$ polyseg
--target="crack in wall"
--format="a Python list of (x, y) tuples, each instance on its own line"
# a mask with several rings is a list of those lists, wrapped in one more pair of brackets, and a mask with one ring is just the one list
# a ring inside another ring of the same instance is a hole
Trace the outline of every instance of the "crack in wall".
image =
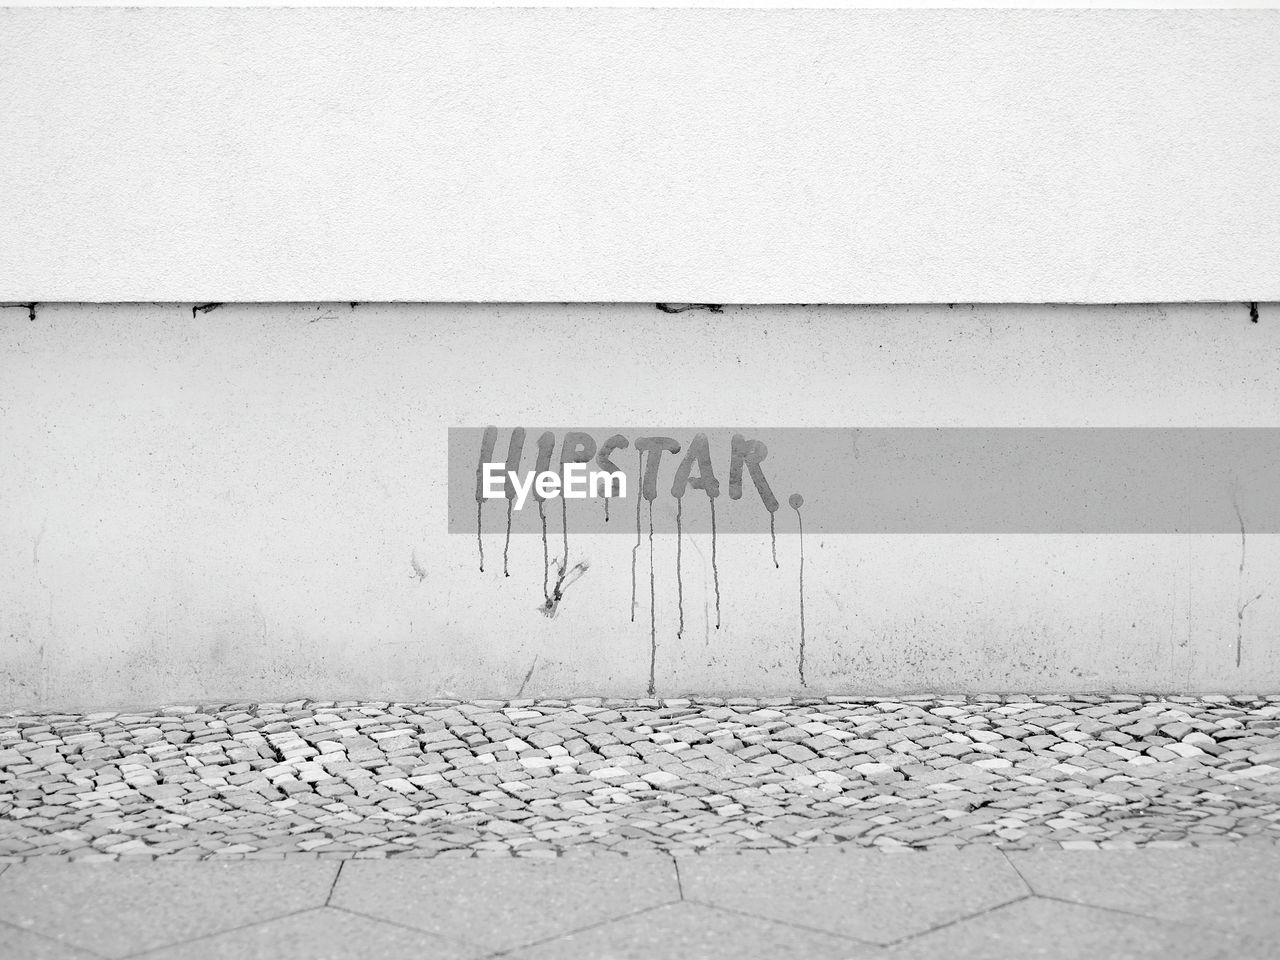
[(525, 689), (535, 670), (539, 658), (536, 654), (534, 659), (522, 681), (514, 699), (521, 699)]

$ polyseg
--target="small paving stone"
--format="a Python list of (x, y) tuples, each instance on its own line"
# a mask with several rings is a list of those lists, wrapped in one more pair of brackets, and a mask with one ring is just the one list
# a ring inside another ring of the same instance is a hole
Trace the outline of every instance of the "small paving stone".
[(482, 701), (233, 703), (172, 706), (148, 713), (0, 714), (0, 862), (51, 856), (77, 860), (601, 856), (666, 851), (676, 856), (838, 844), (891, 850), (985, 845), (1013, 848), (1118, 849), (1280, 842), (1280, 697), (1159, 697), (1129, 694), (1106, 697), (1010, 696), (875, 698)]

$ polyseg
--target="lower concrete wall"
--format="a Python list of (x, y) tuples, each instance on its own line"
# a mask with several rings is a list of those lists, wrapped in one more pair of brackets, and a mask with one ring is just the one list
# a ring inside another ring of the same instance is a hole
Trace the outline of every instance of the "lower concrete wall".
[[(805, 541), (806, 688), (796, 670), (800, 625), (797, 538), (780, 537), (775, 569), (766, 534), (721, 537), (718, 554), (723, 626), (716, 630), (708, 539), (702, 533), (683, 540), (685, 632), (676, 637), (672, 536), (656, 537), (652, 629), (645, 557), (640, 614), (632, 621), (630, 538), (579, 534), (573, 548), (591, 563), (551, 619), (540, 614), (542, 546), (537, 536), (512, 537), (506, 578), (499, 561), (478, 572), (475, 538), (446, 532), (447, 428), (491, 423), (812, 426), (1280, 426), (1280, 316), (1266, 303), (1251, 322), (1249, 305), (1097, 306), (738, 307), (669, 314), (650, 305), (339, 305), (44, 305), (0, 312), (0, 707), (108, 707), (220, 699), (495, 697), (646, 693), (652, 666), (657, 694), (1061, 690), (1274, 691), (1280, 688), (1280, 542), (1265, 534), (834, 535)], [(500, 559), (504, 543), (496, 509), (486, 551)]]

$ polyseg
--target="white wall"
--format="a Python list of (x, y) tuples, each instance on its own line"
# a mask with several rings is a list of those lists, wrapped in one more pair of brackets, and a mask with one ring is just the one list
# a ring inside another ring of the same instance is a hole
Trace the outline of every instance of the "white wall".
[(928, 10), (0, 9), (0, 211), (0, 300), (931, 302), (1130, 302), (1280, 299), (1280, 178), (1280, 10)]
[[(0, 10), (0, 300), (40, 302), (0, 314), (0, 705), (91, 706), (229, 697), (642, 693), (648, 681), (649, 625), (630, 622), (630, 550), (625, 537), (582, 538), (593, 565), (552, 621), (537, 614), (540, 543), (516, 537), (510, 579), (474, 571), (473, 545), (443, 532), (446, 427), (493, 423), (856, 425), (1277, 425), (1275, 306), (1249, 324), (1243, 302), (1280, 300), (1280, 87), (1278, 11), (368, 10), (65, 10)], [(820, 690), (1280, 689), (1275, 538), (1250, 534), (1243, 572), (1239, 536), (833, 536), (813, 544), (806, 568), (809, 683)], [(724, 629), (708, 629), (707, 543), (690, 539), (685, 555), (689, 633), (673, 639), (671, 541), (657, 541), (658, 691), (795, 692), (798, 592), (788, 537), (776, 572), (762, 543), (738, 536), (721, 551)], [(729, 308), (723, 316), (589, 305), (593, 301), (939, 303), (936, 307)], [(1232, 301), (1214, 307), (961, 307), (970, 302)], [(373, 306), (350, 301), (584, 301), (587, 306)], [(328, 306), (228, 306), (192, 317), (189, 301), (342, 301)], [(187, 305), (60, 306), (61, 301), (184, 301)]]
[[(0, 309), (0, 705), (112, 706), (220, 698), (498, 696), (524, 695), (645, 694), (650, 650), (646, 550), (638, 621), (630, 623), (630, 538), (574, 536), (591, 567), (552, 620), (540, 615), (542, 550), (537, 536), (512, 538), (509, 580), (496, 562), (477, 572), (474, 539), (445, 532), (446, 428), (487, 423), (847, 426), (1276, 426), (1280, 415), (1280, 313), (1264, 302), (1255, 325), (1244, 304), (1110, 307), (748, 307), (670, 315), (651, 306), (342, 305), (228, 306), (193, 316), (190, 305), (40, 306), (33, 322), (24, 310)], [(1272, 535), (1249, 535), (1243, 576), (1239, 534), (1192, 536), (829, 536), (806, 542), (806, 622), (809, 689), (828, 691), (1128, 689), (1200, 691), (1280, 690), (1280, 545)], [(658, 692), (797, 693), (798, 591), (794, 536), (780, 538), (780, 571), (768, 563), (768, 538), (739, 535), (720, 540), (723, 629), (712, 629), (707, 539), (685, 539), (686, 637), (674, 638), (674, 540), (659, 535), (654, 548)], [(498, 514), (487, 550), (501, 556)]]

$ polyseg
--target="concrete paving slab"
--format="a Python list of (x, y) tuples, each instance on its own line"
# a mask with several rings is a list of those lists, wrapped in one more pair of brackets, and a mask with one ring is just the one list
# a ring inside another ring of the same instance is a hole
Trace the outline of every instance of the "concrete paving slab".
[(0, 878), (0, 920), (110, 959), (212, 934), (324, 904), (339, 866), (335, 863), (237, 862), (160, 863), (144, 862), (87, 864), (37, 860), (14, 866)]
[(1229, 845), (1215, 848), (1084, 851), (1041, 851), (1008, 854), (1011, 862), (1037, 894), (1129, 912), (1163, 920), (1191, 923), (1226, 932), (1280, 939), (1280, 848)]
[(465, 960), (482, 953), (475, 948), (418, 931), (330, 908), (318, 908), (139, 955), (137, 960)]
[(1028, 890), (1002, 855), (994, 850), (979, 849), (886, 855), (878, 851), (805, 851), (680, 860), (680, 874), (685, 898), (765, 918), (881, 944), (886, 944), (1026, 896)]
[(807, 960), (861, 960), (884, 955), (881, 947), (838, 936), (807, 930), (692, 903), (668, 905), (561, 937), (506, 955), (509, 960), (721, 960), (742, 960), (795, 957)]
[(420, 930), (494, 950), (513, 949), (681, 899), (674, 863), (665, 855), (546, 861), (509, 859), (365, 861), (348, 861), (334, 890), (331, 904), (371, 917), (401, 923)]
[(0, 960), (95, 960), (95, 955), (80, 950), (0, 922)]
[(914, 938), (887, 951), (885, 960), (1098, 960), (1262, 960), (1276, 957), (1277, 952), (1265, 952), (1266, 945), (1203, 928), (1154, 920), (1102, 909), (1030, 897)]

